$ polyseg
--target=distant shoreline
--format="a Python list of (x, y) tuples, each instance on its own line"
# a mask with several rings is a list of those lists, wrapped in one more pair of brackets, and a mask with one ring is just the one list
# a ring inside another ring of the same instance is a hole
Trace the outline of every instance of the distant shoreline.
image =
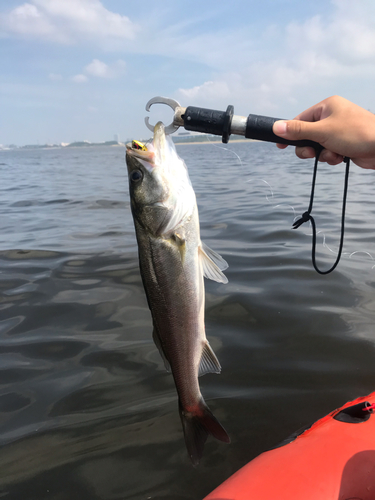
[[(0, 152), (4, 151), (35, 150), (42, 150), (65, 149), (84, 149), (91, 148), (114, 147), (126, 147), (126, 143), (109, 143), (87, 143), (89, 144), (78, 143), (64, 146), (60, 145), (46, 145), (40, 146), (36, 145), (13, 147), (10, 148), (0, 147)], [(176, 146), (184, 145), (188, 145), (219, 144), (225, 144), (218, 140), (203, 140), (199, 141), (185, 141), (177, 142), (173, 141)], [(231, 140), (228, 144), (250, 142), (259, 142), (258, 140), (247, 139), (243, 139), (235, 139)]]

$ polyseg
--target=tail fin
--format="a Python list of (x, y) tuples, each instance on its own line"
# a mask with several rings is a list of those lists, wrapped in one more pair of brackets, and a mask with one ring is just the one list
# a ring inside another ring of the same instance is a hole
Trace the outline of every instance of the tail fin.
[(194, 411), (185, 411), (179, 400), (179, 411), (184, 433), (185, 441), (188, 453), (189, 456), (194, 466), (198, 465), (203, 453), (204, 445), (209, 434), (213, 436), (217, 439), (226, 443), (230, 443), (230, 438), (225, 430), (210, 410), (202, 398)]

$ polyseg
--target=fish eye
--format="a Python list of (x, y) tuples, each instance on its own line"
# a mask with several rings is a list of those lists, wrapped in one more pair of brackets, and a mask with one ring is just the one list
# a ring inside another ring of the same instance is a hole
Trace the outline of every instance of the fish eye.
[(136, 182), (137, 182), (143, 179), (143, 175), (142, 171), (138, 170), (135, 170), (131, 172), (130, 177), (131, 181)]

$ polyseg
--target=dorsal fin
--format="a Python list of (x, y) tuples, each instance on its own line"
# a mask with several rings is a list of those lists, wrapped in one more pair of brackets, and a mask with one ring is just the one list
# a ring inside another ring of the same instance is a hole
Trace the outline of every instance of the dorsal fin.
[(154, 324), (153, 335), (153, 340), (158, 349), (161, 356), (164, 362), (165, 367), (167, 371), (167, 372), (171, 372), (171, 369), (170, 364), (163, 350), (159, 334), (158, 333), (157, 329)]
[(198, 376), (204, 375), (208, 373), (221, 373), (221, 367), (219, 362), (216, 356), (207, 340), (204, 345), (201, 357), (199, 368)]
[(206, 278), (222, 283), (228, 283), (228, 279), (226, 277), (221, 271), (228, 268), (228, 264), (219, 254), (215, 252), (202, 242), (200, 247), (199, 245), (199, 257), (202, 264), (203, 274)]

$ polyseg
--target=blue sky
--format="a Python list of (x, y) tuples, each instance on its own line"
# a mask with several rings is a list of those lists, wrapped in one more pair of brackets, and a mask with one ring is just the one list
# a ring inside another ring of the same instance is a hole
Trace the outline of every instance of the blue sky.
[[(145, 104), (152, 96), (161, 95), (176, 98), (183, 106), (194, 105), (224, 110), (229, 103), (234, 105), (236, 114), (256, 113), (285, 118), (290, 118), (311, 105), (333, 94), (339, 94), (375, 112), (375, 2), (371, 0), (316, 0), (309, 2), (298, 0), (284, 0), (180, 1), (174, 0), (131, 2), (119, 0), (2, 0), (0, 7), (0, 144), (58, 143), (79, 140), (99, 141), (112, 139), (118, 133), (121, 141), (130, 138), (145, 138), (150, 135), (144, 124)], [(169, 120), (172, 114), (155, 105), (149, 118), (152, 123), (160, 119)]]

